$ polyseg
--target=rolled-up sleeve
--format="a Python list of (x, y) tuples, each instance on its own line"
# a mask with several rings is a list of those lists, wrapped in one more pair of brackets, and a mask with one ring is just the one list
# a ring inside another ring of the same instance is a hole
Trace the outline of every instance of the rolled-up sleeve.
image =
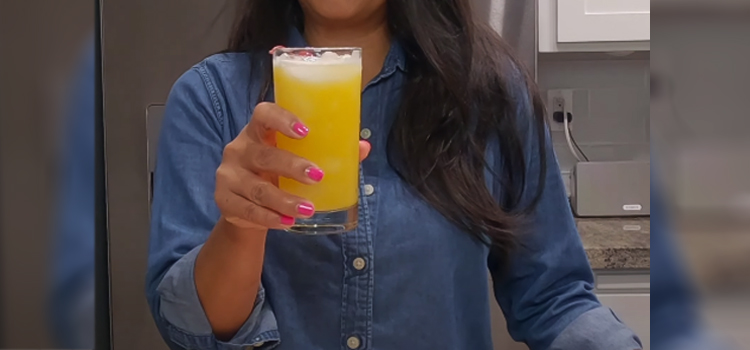
[[(515, 340), (524, 342), (533, 350), (632, 350), (641, 348), (640, 340), (628, 327), (618, 320), (611, 310), (601, 305), (593, 291), (594, 277), (574, 221), (548, 131), (542, 134), (536, 131), (532, 121), (533, 110), (528, 95), (516, 88), (520, 126), (527, 155), (527, 179), (522, 204), (529, 204), (539, 186), (544, 186), (539, 201), (519, 231), (522, 245), (510, 259), (510, 266), (503, 266), (501, 256), (490, 254), (489, 267), (493, 277), (495, 296), (504, 313), (510, 334)], [(540, 146), (545, 148), (546, 170), (540, 167)], [(543, 185), (539, 181), (542, 170), (545, 176)], [(523, 81), (523, 77), (516, 73), (517, 81)]]
[(624, 326), (616, 316), (611, 309), (604, 307), (597, 307), (580, 315), (563, 330), (554, 340), (549, 350), (603, 350), (607, 349), (616, 350), (628, 350), (641, 349), (640, 341), (634, 335), (631, 330)]
[(194, 274), (194, 263), (202, 245), (192, 250), (171, 267), (156, 289), (160, 299), (160, 307), (161, 315), (167, 323), (167, 331), (171, 341), (185, 348), (214, 349), (244, 349), (251, 347), (258, 349), (269, 349), (278, 342), (279, 337), (275, 318), (270, 307), (265, 300), (265, 290), (261, 287), (257, 295), (253, 311), (245, 323), (232, 339), (226, 342), (217, 341), (212, 334), (211, 327), (202, 307), (195, 287)]
[(198, 254), (220, 216), (214, 200), (215, 172), (220, 163), (225, 143), (224, 118), (221, 100), (203, 62), (192, 68), (175, 83), (166, 106), (157, 155), (157, 165), (154, 177), (154, 194), (152, 206), (151, 227), (146, 292), (151, 311), (162, 336), (171, 349), (231, 350), (270, 349), (279, 343), (277, 323), (262, 285), (256, 297), (254, 310), (241, 328), (230, 341), (216, 340), (197, 293), (194, 276), (194, 266)]

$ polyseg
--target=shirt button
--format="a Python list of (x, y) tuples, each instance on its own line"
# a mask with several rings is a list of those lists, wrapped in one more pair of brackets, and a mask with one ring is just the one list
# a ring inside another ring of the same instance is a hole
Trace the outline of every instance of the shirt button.
[(356, 349), (360, 347), (361, 343), (359, 338), (355, 336), (352, 336), (347, 339), (347, 346), (351, 349)]
[(366, 263), (365, 259), (359, 257), (353, 260), (353, 266), (355, 269), (360, 271), (364, 269), (366, 265)]
[(370, 138), (372, 135), (371, 129), (365, 128), (361, 130), (360, 134), (361, 138), (366, 140)]
[(375, 190), (374, 186), (370, 184), (366, 184), (365, 186), (364, 184), (364, 194), (367, 196), (371, 196), (373, 193), (374, 195)]

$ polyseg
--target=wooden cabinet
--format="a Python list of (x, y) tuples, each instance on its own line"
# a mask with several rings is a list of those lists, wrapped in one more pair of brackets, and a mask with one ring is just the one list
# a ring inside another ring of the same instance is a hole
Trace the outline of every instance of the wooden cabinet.
[(539, 52), (580, 51), (640, 51), (649, 49), (650, 35), (650, 0), (539, 0)]

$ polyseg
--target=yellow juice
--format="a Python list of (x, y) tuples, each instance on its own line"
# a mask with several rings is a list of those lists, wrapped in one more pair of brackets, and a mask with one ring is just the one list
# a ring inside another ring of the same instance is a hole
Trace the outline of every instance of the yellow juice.
[(313, 162), (323, 170), (325, 175), (320, 183), (313, 185), (304, 185), (294, 180), (283, 178), (279, 178), (279, 187), (283, 190), (311, 201), (314, 205), (317, 212), (336, 211), (356, 206), (358, 200), (359, 150), (358, 143), (359, 137), (361, 102), (361, 61), (352, 59), (328, 62), (324, 61), (310, 62), (292, 61), (275, 58), (274, 67), (275, 103), (299, 117), (310, 130), (308, 136), (301, 140), (294, 140), (279, 134), (277, 138), (277, 146)]

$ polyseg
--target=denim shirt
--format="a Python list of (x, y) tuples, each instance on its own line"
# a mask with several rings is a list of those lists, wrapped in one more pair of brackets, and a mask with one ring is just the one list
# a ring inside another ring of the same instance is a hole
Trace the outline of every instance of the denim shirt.
[[(244, 54), (223, 54), (212, 56), (192, 68), (176, 82), (168, 99), (157, 158), (146, 293), (157, 325), (172, 349), (239, 349), (314, 350), (347, 349), (412, 350), (425, 349), (492, 350), (489, 283), (493, 283), (495, 298), (503, 309), (512, 338), (527, 343), (531, 349), (608, 350), (640, 349), (639, 340), (609, 309), (602, 306), (593, 293), (593, 276), (571, 213), (554, 153), (548, 143), (549, 165), (543, 197), (531, 219), (533, 228), (523, 239), (528, 248), (513, 257), (510, 268), (501, 269), (487, 247), (459, 229), (419, 197), (391, 168), (386, 157), (386, 138), (398, 107), (407, 68), (402, 48), (394, 42), (381, 72), (363, 90), (361, 126), (370, 130), (371, 153), (361, 166), (358, 228), (346, 234), (310, 237), (275, 230), (268, 233), (261, 285), (253, 312), (233, 338), (225, 342), (215, 338), (197, 295), (194, 278), (195, 259), (220, 215), (214, 200), (215, 172), (221, 161), (223, 149), (250, 120), (262, 82), (250, 79), (249, 57)], [(515, 71), (519, 117), (530, 121), (531, 108), (522, 88), (522, 77)], [(524, 137), (529, 159), (538, 155), (531, 131)], [(294, 31), (287, 46), (307, 46), (301, 36)], [(530, 168), (530, 178), (536, 178), (539, 169)]]

